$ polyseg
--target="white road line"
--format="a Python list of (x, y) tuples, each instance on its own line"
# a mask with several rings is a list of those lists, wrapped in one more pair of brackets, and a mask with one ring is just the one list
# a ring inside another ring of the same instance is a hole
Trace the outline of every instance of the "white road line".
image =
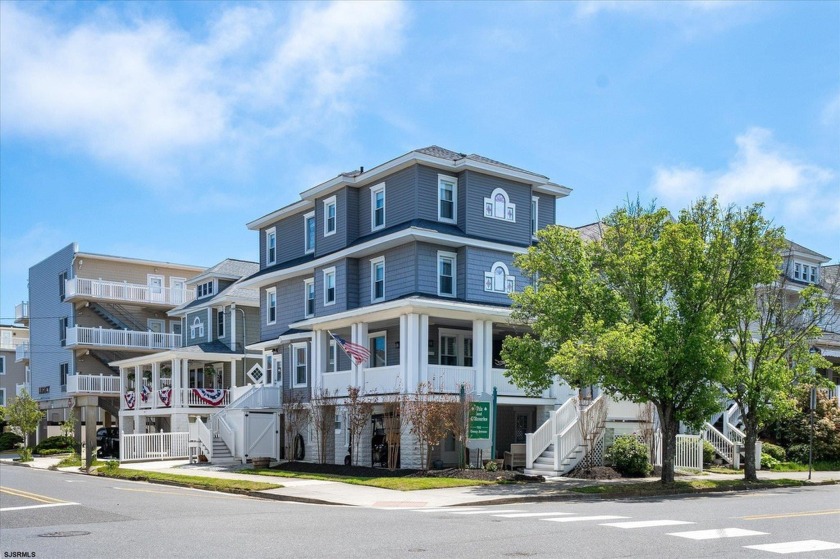
[(541, 518), (540, 520), (546, 521), (559, 522), (567, 522), (590, 521), (605, 520), (620, 519), (629, 518), (625, 516), (601, 515), (596, 516), (580, 516), (576, 517), (554, 518)]
[(725, 528), (719, 529), (695, 531), (672, 533), (666, 534), (668, 535), (681, 537), (691, 539), (700, 540), (741, 537), (759, 535), (767, 535), (768, 533), (742, 529), (738, 528)]
[(651, 520), (649, 521), (636, 521), (612, 523), (605, 523), (600, 525), (604, 526), (608, 526), (626, 529), (667, 526), (689, 524), (694, 524), (694, 522), (673, 520)]
[(463, 515), (493, 514), (502, 513), (515, 513), (524, 512), (521, 510), (517, 510), (512, 509), (508, 510), (478, 510), (462, 512), (452, 512), (452, 514)]
[(533, 513), (524, 513), (502, 514), (498, 514), (494, 516), (506, 518), (525, 518), (534, 517), (553, 516), (570, 515), (575, 513), (563, 512), (537, 512)]
[(73, 505), (79, 505), (79, 503), (71, 502), (63, 502), (57, 503), (25, 506), (13, 507), (0, 508), (0, 512), (14, 511), (19, 510), (36, 509), (52, 507), (68, 506)]
[(817, 540), (804, 540), (800, 541), (786, 542), (781, 543), (745, 546), (744, 547), (773, 553), (782, 554), (806, 552), (819, 551), (835, 549), (840, 549), (840, 543), (836, 543)]

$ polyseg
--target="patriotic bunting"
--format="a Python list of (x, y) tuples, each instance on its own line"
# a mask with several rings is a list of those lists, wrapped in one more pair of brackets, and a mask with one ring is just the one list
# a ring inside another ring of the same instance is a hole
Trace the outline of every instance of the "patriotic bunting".
[(226, 394), (226, 390), (220, 389), (211, 389), (193, 388), (192, 390), (196, 397), (205, 403), (214, 406), (222, 405)]
[(134, 392), (127, 392), (124, 396), (126, 403), (127, 408), (133, 410), (135, 407), (135, 400), (136, 400)]

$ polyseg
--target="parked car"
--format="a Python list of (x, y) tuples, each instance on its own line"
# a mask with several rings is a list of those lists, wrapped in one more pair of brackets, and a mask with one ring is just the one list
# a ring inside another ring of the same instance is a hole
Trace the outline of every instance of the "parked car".
[(119, 450), (120, 436), (118, 428), (110, 427), (102, 427), (97, 430), (96, 437), (97, 445), (99, 448), (97, 455), (100, 457), (119, 457)]

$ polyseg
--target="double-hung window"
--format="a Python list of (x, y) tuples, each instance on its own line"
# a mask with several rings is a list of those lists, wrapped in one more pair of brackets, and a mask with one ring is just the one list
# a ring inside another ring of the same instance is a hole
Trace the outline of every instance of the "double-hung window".
[(68, 278), (68, 274), (65, 270), (58, 275), (58, 282), (59, 294), (60, 300), (64, 301), (66, 290), (66, 283)]
[(539, 198), (533, 195), (531, 205), (531, 234), (533, 238), (536, 238), (538, 227), (538, 206)]
[(327, 362), (327, 367), (326, 372), (337, 372), (337, 344), (335, 340), (330, 340), (328, 349)]
[(314, 252), (315, 248), (316, 229), (315, 212), (313, 211), (304, 215), (305, 231), (305, 253), (310, 253)]
[(323, 270), (324, 284), (324, 306), (335, 304), (336, 300), (336, 276), (335, 267)]
[(270, 325), (276, 323), (277, 314), (277, 309), (276, 288), (270, 288), (266, 290), (266, 323)]
[(438, 251), (437, 265), (438, 283), (438, 295), (454, 297), (456, 294), (456, 282), (457, 254), (443, 251)]
[(336, 197), (332, 196), (324, 201), (324, 236), (328, 236), (334, 234), (336, 231)]
[(312, 317), (315, 313), (315, 291), (314, 278), (310, 278), (304, 281), (305, 299), (305, 317)]
[(306, 385), (307, 381), (307, 343), (292, 344), (292, 350), (293, 364), (292, 368), (294, 377), (293, 379), (293, 387), (301, 387)]
[(271, 228), (266, 231), (266, 261), (267, 265), (271, 265), (276, 263), (276, 228)]
[(6, 373), (5, 360), (5, 356), (0, 356), (0, 375), (5, 375)]
[(225, 313), (224, 308), (220, 308), (217, 312), (217, 338), (223, 338), (225, 335)]
[(370, 367), (383, 367), (387, 366), (386, 347), (386, 333), (384, 332), (374, 333), (369, 335), (369, 349), (370, 353), (369, 364)]
[(439, 175), (438, 182), (438, 208), (439, 220), (442, 221), (455, 223), (457, 220), (457, 178), (444, 175)]
[(383, 183), (371, 188), (371, 229), (374, 230), (384, 227), (385, 223), (385, 184)]
[(69, 374), (69, 363), (60, 363), (60, 379), (61, 391), (64, 392), (66, 391), (67, 378)]
[(384, 257), (379, 257), (371, 260), (371, 301), (380, 301), (384, 299), (384, 267), (385, 269)]

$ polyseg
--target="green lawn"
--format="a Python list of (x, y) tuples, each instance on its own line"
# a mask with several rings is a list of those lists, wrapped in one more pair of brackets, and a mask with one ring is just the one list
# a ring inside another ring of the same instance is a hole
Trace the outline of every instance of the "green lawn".
[[(795, 462), (780, 462), (771, 468), (772, 471), (791, 472), (797, 472), (808, 471), (808, 464), (803, 464)], [(813, 471), (840, 471), (840, 462), (836, 461), (815, 461), (813, 464)]]
[(98, 475), (115, 478), (139, 481), (165, 482), (193, 488), (212, 490), (226, 492), (258, 491), (279, 488), (283, 485), (269, 483), (240, 480), (225, 479), (157, 472), (151, 472), (121, 468), (113, 469), (103, 467), (98, 470)]
[(782, 487), (798, 487), (808, 483), (803, 481), (786, 479), (770, 480), (764, 480), (748, 483), (741, 479), (735, 480), (709, 480), (676, 481), (672, 484), (664, 485), (657, 481), (626, 484), (603, 484), (574, 488), (570, 491), (586, 494), (625, 496), (637, 495), (642, 496), (649, 496), (686, 493), (692, 493), (706, 491), (723, 491), (741, 489), (756, 489)]
[(241, 473), (255, 474), (268, 476), (331, 481), (404, 491), (486, 485), (494, 482), (465, 479), (437, 477), (375, 477), (345, 476), (330, 474), (305, 473), (270, 469), (241, 469)]

